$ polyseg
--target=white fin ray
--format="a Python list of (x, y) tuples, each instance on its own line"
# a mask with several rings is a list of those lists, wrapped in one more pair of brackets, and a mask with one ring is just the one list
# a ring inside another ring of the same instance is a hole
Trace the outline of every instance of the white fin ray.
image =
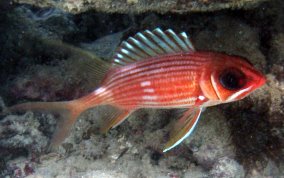
[(113, 64), (118, 65), (126, 65), (137, 61), (142, 60), (161, 55), (171, 54), (185, 52), (194, 52), (195, 50), (188, 36), (183, 32), (177, 35), (174, 31), (170, 29), (163, 31), (159, 28), (152, 31), (146, 30), (143, 32), (138, 32), (134, 37), (130, 37), (125, 41), (123, 41), (114, 56)]
[(153, 34), (153, 33), (148, 30), (145, 31), (145, 32), (148, 36), (148, 40), (151, 40), (155, 43), (152, 43), (156, 46), (152, 46), (154, 47), (152, 48), (156, 50), (158, 54), (161, 54), (168, 53), (168, 49), (167, 51), (168, 47), (169, 49), (168, 45), (157, 36)]
[(142, 46), (141, 50), (143, 50), (150, 56), (160, 55), (159, 54), (160, 49), (158, 47), (156, 50), (156, 45), (151, 41), (143, 34), (141, 33), (137, 33), (137, 35), (135, 37), (139, 40), (137, 41), (142, 41), (140, 42), (144, 43), (144, 46)]
[(154, 30), (155, 35), (156, 35), (163, 39), (164, 41), (167, 45), (164, 45), (167, 50), (168, 53), (172, 53), (177, 52), (173, 49), (175, 49), (175, 44), (173, 44), (169, 37), (166, 35), (165, 34), (161, 29), (158, 28)]
[(148, 45), (143, 44), (143, 39), (147, 39), (146, 38), (144, 35), (140, 34), (139, 36), (139, 34), (135, 35), (139, 38), (139, 40), (135, 39), (136, 38), (131, 37), (127, 40), (128, 42), (133, 44), (137, 47), (139, 47), (134, 50), (136, 51), (138, 49), (148, 57), (152, 55), (155, 55), (156, 54), (152, 49), (147, 46)]
[(179, 34), (179, 36), (187, 46), (187, 48), (189, 48), (193, 50), (194, 52), (195, 50), (195, 49), (190, 40), (189, 39), (189, 38), (185, 32), (183, 32)]
[(135, 50), (138, 49), (129, 43), (125, 41), (123, 43), (122, 41), (121, 47), (124, 48), (129, 49), (136, 59), (146, 58), (147, 56), (146, 54), (141, 52), (141, 50)]
[(172, 38), (172, 40), (176, 45), (178, 47), (177, 50), (181, 50), (178, 52), (183, 51), (187, 51), (187, 48), (185, 43), (171, 30), (167, 30), (166, 33), (167, 35), (168, 33), (168, 36)]
[(200, 117), (201, 113), (203, 109), (201, 108), (197, 108), (193, 109), (191, 108), (186, 111), (176, 124), (173, 130), (172, 131), (170, 140), (166, 143), (165, 147), (162, 152), (166, 152), (170, 150), (175, 147), (188, 137), (193, 131)]

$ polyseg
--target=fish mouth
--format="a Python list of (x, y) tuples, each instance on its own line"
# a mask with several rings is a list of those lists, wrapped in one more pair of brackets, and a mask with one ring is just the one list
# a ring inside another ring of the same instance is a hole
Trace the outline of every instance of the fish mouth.
[(263, 75), (261, 75), (258, 80), (257, 85), (259, 87), (263, 86), (266, 82), (267, 80), (265, 76)]

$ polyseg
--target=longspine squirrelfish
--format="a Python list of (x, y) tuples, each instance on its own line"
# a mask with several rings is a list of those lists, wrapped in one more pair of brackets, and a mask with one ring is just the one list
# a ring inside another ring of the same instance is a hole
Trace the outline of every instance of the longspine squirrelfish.
[(100, 131), (105, 132), (121, 123), (132, 113), (136, 110), (142, 108), (187, 108), (171, 132), (170, 140), (165, 145), (163, 151), (165, 152), (171, 149), (183, 141), (186, 137), (190, 135), (197, 123), (203, 108), (210, 106), (228, 102), (236, 101), (245, 97), (250, 93), (264, 84), (266, 80), (264, 76), (259, 72), (245, 59), (241, 57), (227, 55), (221, 53), (195, 50), (186, 33), (177, 34), (170, 30), (163, 31), (158, 28), (152, 31), (147, 30), (134, 36), (129, 38), (121, 44), (113, 58), (113, 63), (111, 64), (96, 58), (94, 59), (98, 65), (90, 67), (95, 74), (103, 79), (99, 87), (88, 95), (75, 100), (63, 102), (39, 102), (18, 104), (7, 109), (11, 111), (35, 110), (40, 111), (45, 110), (61, 113), (61, 120), (59, 121), (58, 128), (51, 141), (51, 145), (57, 145), (62, 142), (69, 132), (71, 127), (82, 112), (90, 108), (100, 105), (111, 105), (116, 108), (115, 113), (110, 113), (109, 120), (108, 118)]

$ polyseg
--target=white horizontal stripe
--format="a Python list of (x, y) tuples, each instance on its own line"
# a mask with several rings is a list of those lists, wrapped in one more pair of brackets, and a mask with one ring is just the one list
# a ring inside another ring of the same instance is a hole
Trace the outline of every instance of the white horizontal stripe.
[(201, 96), (203, 95), (199, 96), (198, 95), (198, 99), (203, 101), (205, 98), (205, 96)]
[(106, 88), (102, 87), (99, 88), (93, 92), (96, 94), (97, 95), (106, 91)]
[(150, 86), (151, 85), (151, 81), (144, 81), (140, 83), (141, 87)]
[(155, 95), (153, 96), (147, 95), (143, 96), (142, 95), (142, 99), (147, 100), (157, 100), (158, 97)]
[[(172, 67), (177, 68), (179, 67), (191, 69), (195, 69), (202, 64), (199, 62), (187, 60), (172, 60), (170, 61), (161, 61), (158, 63), (153, 64), (149, 64), (145, 63), (145, 66), (135, 66), (137, 67), (136, 69), (132, 69), (128, 71), (126, 69), (123, 73), (121, 72), (117, 73), (112, 77), (111, 77), (109, 82), (112, 83), (110, 82), (118, 80), (121, 78), (128, 77), (126, 76), (131, 75), (135, 73), (142, 73), (146, 71), (152, 71), (158, 69)], [(124, 68), (123, 66), (122, 68)]]
[(252, 87), (253, 86), (249, 87), (245, 89), (243, 89), (235, 93), (227, 98), (227, 102), (234, 101), (234, 99), (238, 98), (237, 97), (245, 92), (249, 91)]
[(145, 93), (154, 93), (154, 89), (152, 88), (147, 88), (143, 90)]
[(115, 87), (126, 85), (130, 84), (126, 82), (133, 80), (131, 81), (133, 81), (137, 79), (140, 79), (145, 76), (146, 77), (151, 78), (159, 75), (159, 77), (162, 75), (167, 75), (170, 77), (171, 77), (170, 75), (176, 75), (183, 74), (187, 76), (193, 76), (194, 72), (195, 74), (195, 69), (197, 69), (198, 68), (193, 68), (186, 66), (178, 66), (180, 67), (173, 66), (173, 67), (157, 69), (152, 70), (145, 72), (137, 73), (136, 75), (130, 76), (124, 76), (124, 77), (112, 82), (108, 81), (107, 87), (110, 88), (114, 86)]

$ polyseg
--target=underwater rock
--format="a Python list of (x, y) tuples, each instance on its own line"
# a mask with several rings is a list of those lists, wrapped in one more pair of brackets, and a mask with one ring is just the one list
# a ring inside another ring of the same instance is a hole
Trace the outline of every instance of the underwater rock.
[(272, 45), (269, 55), (270, 54), (269, 58), (271, 59), (270, 63), (272, 66), (271, 71), (274, 75), (277, 82), (278, 87), (280, 90), (284, 90), (284, 51), (284, 32), (281, 32), (274, 35), (273, 34)]
[(10, 87), (7, 82), (4, 82), (7, 78), (27, 70), (32, 66), (38, 64), (56, 64), (55, 60), (59, 60), (64, 57), (58, 55), (61, 51), (52, 50), (46, 52), (47, 47), (39, 41), (46, 38), (49, 39), (62, 39), (64, 35), (74, 32), (76, 30), (70, 20), (69, 16), (61, 11), (53, 9), (47, 10), (38, 10), (32, 9), (27, 6), (19, 6), (11, 9), (5, 13), (0, 13), (0, 42), (1, 46), (0, 51), (0, 57), (1, 61), (0, 66), (0, 83), (6, 87), (0, 87), (0, 91), (7, 90), (2, 93), (8, 94)]
[(114, 171), (92, 171), (79, 175), (84, 178), (85, 177), (92, 177), (107, 178), (128, 178), (128, 176), (122, 173), (121, 173)]
[(270, 62), (274, 63), (283, 64), (284, 62), (284, 58), (283, 60), (284, 54), (284, 50), (283, 52), (284, 46), (284, 32), (279, 32), (281, 33), (278, 33), (274, 35), (273, 36), (272, 42), (271, 55), (273, 56), (270, 56), (271, 60), (274, 60)]
[(83, 12), (89, 10), (95, 10), (100, 12), (113, 13), (136, 13), (155, 12), (162, 13), (173, 12), (178, 13), (195, 12), (212, 11), (224, 9), (249, 8), (254, 7), (260, 3), (267, 0), (228, 0), (224, 1), (220, 0), (185, 0), (161, 0), (157, 1), (139, 0), (118, 0), (114, 1), (108, 0), (63, 0), (65, 1), (49, 0), (36, 1), (30, 0), (13, 0), (13, 2), (18, 3), (30, 4), (35, 6), (44, 7), (53, 7), (63, 9), (68, 12), (74, 13), (78, 13)]
[(193, 168), (192, 168), (189, 170), (188, 170), (184, 173), (183, 178), (204, 178), (208, 177), (208, 175), (207, 171), (204, 170), (197, 166)]
[(25, 151), (30, 154), (32, 150), (33, 151), (40, 152), (45, 149), (48, 143), (49, 139), (40, 131), (41, 127), (40, 123), (36, 118), (33, 113), (29, 112), (21, 116), (9, 115), (4, 118), (0, 121), (0, 146), (1, 152), (0, 154), (2, 158), (6, 157), (10, 154), (16, 157), (17, 150), (21, 153)]
[(212, 169), (210, 170), (209, 177), (216, 178), (244, 178), (245, 176), (245, 172), (242, 166), (234, 160), (227, 157), (222, 157), (224, 158), (219, 158), (219, 159), (214, 165)]
[(193, 134), (185, 142), (189, 147), (189, 148), (193, 153), (193, 157), (197, 162), (201, 166), (206, 169), (210, 169), (220, 157), (225, 157), (235, 158), (234, 148), (235, 149), (231, 143), (230, 137), (230, 133), (224, 116), (219, 112), (214, 109), (209, 109), (205, 110), (197, 127)]
[(17, 98), (33, 100), (51, 101), (62, 100), (68, 100), (82, 96), (87, 90), (87, 83), (81, 83), (84, 78), (80, 73), (82, 73), (80, 69), (76, 69), (71, 60), (66, 61), (58, 62), (57, 66), (36, 65), (29, 68), (25, 74), (19, 76), (12, 81), (10, 87), (13, 88), (6, 93)]
[(209, 23), (211, 27), (201, 31), (193, 38), (196, 49), (219, 51), (220, 52), (224, 52), (228, 54), (241, 56), (247, 58), (254, 66), (260, 70), (265, 69), (266, 63), (265, 57), (260, 49), (260, 41), (257, 29), (255, 29), (247, 24), (235, 18), (230, 17), (226, 16), (219, 16), (214, 18), (212, 22)]

